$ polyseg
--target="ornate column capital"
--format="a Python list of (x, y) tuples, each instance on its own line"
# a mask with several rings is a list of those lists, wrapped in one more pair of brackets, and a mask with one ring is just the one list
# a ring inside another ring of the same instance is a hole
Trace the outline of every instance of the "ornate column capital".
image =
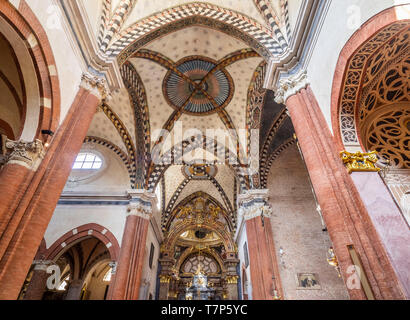
[(111, 273), (113, 276), (116, 272), (118, 263), (115, 261), (113, 261), (109, 263), (109, 265), (111, 269)]
[(127, 215), (138, 216), (145, 219), (150, 220), (154, 212), (153, 211), (155, 207), (156, 203), (156, 194), (143, 190), (134, 189), (132, 190), (128, 190), (128, 194), (130, 198), (130, 203), (127, 209)]
[(378, 172), (382, 169), (376, 167), (375, 165), (378, 161), (377, 152), (375, 151), (368, 153), (357, 152), (355, 153), (350, 153), (346, 151), (342, 151), (340, 154), (341, 158), (349, 173), (356, 172)]
[(83, 73), (80, 86), (86, 90), (90, 91), (90, 92), (101, 100), (108, 98), (108, 93), (109, 91), (107, 86), (106, 81), (103, 77), (97, 76), (87, 72), (88, 73)]
[(239, 214), (243, 216), (245, 220), (250, 220), (256, 217), (262, 216), (265, 217), (271, 217), (273, 212), (271, 207), (269, 204), (262, 202), (256, 202), (249, 205), (239, 208)]
[(32, 264), (34, 265), (34, 270), (37, 271), (47, 271), (47, 269), (49, 266), (54, 264), (55, 263), (51, 260), (34, 260)]
[(160, 283), (164, 283), (169, 284), (172, 278), (172, 276), (167, 274), (161, 274), (160, 276), (159, 274), (160, 282)]
[(6, 142), (6, 148), (12, 150), (7, 159), (7, 163), (14, 164), (18, 164), (23, 166), (31, 170), (36, 171), (43, 158), (45, 154), (43, 144), (40, 140), (36, 140), (32, 142), (22, 141), (24, 140), (14, 141), (7, 139)]
[(244, 220), (249, 220), (259, 216), (264, 217), (270, 217), (272, 214), (272, 209), (268, 202), (268, 189), (253, 189), (255, 190), (250, 190), (238, 196), (239, 210), (238, 208), (239, 215), (243, 216)]
[(128, 205), (127, 212), (127, 216), (136, 216), (140, 217), (144, 219), (150, 220), (152, 215), (152, 209), (150, 205), (141, 201), (133, 201)]
[(306, 71), (302, 69), (286, 78), (278, 80), (280, 81), (276, 89), (275, 101), (280, 104), (285, 104), (287, 99), (291, 96), (296, 94), (297, 92), (306, 87), (309, 83), (308, 77)]

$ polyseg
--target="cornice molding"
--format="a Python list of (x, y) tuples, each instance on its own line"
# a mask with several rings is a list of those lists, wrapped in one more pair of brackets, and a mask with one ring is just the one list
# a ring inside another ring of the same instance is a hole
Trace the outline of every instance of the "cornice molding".
[(295, 27), (291, 42), (287, 50), (281, 55), (271, 57), (268, 63), (267, 72), (265, 79), (264, 88), (276, 91), (280, 88), (280, 81), (285, 80), (293, 75), (302, 73), (301, 70), (306, 70), (326, 16), (332, 0), (303, 0), (301, 6)]
[(124, 87), (120, 71), (116, 58), (106, 56), (102, 54), (97, 45), (97, 40), (93, 30), (84, 6), (81, 1), (73, 0), (63, 0), (57, 1), (57, 5), (60, 7), (64, 17), (64, 23), (69, 31), (66, 33), (70, 33), (69, 37), (77, 50), (75, 50), (79, 59), (82, 63), (84, 72), (91, 71), (101, 77), (106, 79), (108, 88), (112, 91)]
[(307, 72), (303, 70), (299, 70), (301, 71), (296, 74), (292, 75), (285, 79), (281, 79), (275, 93), (275, 101), (280, 104), (285, 104), (287, 99), (291, 96), (294, 95), (302, 89), (307, 87), (309, 83)]

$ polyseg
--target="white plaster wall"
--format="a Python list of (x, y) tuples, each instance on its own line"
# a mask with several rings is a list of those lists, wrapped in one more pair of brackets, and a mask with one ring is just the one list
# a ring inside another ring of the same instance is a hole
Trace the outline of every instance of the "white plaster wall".
[[(243, 278), (242, 280), (243, 275), (242, 272), (245, 265), (245, 254), (243, 249), (244, 247), (245, 242), (248, 243), (247, 239), (246, 230), (246, 226), (244, 223), (243, 227), (238, 235), (237, 241), (238, 251), (238, 255), (240, 262), (240, 272), (242, 292), (242, 297), (240, 298), (243, 298), (244, 289), (243, 286)], [(250, 263), (249, 265), (245, 270), (248, 282), (248, 286), (247, 291), (249, 300), (252, 300), (252, 287), (251, 280), (250, 267)], [(248, 257), (249, 255), (249, 246), (248, 248)]]
[(293, 33), (297, 20), (300, 9), (301, 3), (302, 5), (302, 0), (288, 0), (289, 21), (290, 25), (291, 33)]
[(99, 224), (108, 230), (113, 233), (118, 242), (119, 246), (121, 246), (122, 237), (125, 224), (127, 206), (116, 206), (112, 205), (108, 206), (82, 205), (58, 205), (55, 211), (44, 236), (47, 248), (48, 248), (63, 235), (73, 229), (86, 224), (93, 223)]
[[(63, 195), (76, 194), (109, 195), (127, 195), (127, 190), (131, 188), (129, 175), (125, 165), (116, 153), (106, 147), (94, 144), (85, 144), (80, 152), (80, 153), (93, 152), (99, 156), (102, 156), (103, 163), (103, 167), (92, 176), (89, 178), (84, 180), (76, 181), (77, 179), (81, 179), (78, 172), (82, 173), (81, 170), (75, 170), (71, 173), (68, 181), (63, 191)], [(75, 180), (72, 182), (69, 180)]]
[[(150, 224), (148, 229), (147, 240), (145, 250), (144, 261), (141, 283), (140, 291), (139, 296), (139, 300), (148, 300), (150, 292), (154, 300), (155, 299), (156, 289), (158, 262), (160, 251), (160, 245), (151, 224)], [(149, 258), (151, 243), (153, 244), (155, 248), (153, 258), (152, 269), (149, 268)]]
[(75, 52), (74, 45), (71, 39), (68, 35), (59, 7), (55, 5), (55, 1), (49, 0), (28, 0), (26, 1), (42, 25), (48, 37), (54, 56), (60, 84), (61, 104), (60, 123), (63, 121), (71, 105), (78, 90), (79, 85), (81, 81), (82, 70), (80, 66), (80, 58)]
[(329, 127), (333, 130), (331, 123), (331, 92), (334, 74), (339, 55), (348, 40), (358, 29), (362, 25), (373, 16), (387, 8), (401, 4), (409, 3), (409, 0), (342, 0), (333, 0), (331, 4), (328, 12), (307, 70), (311, 85), (313, 91), (323, 112)]
[(85, 8), (88, 16), (89, 23), (92, 28), (95, 38), (97, 38), (99, 30), (100, 18), (102, 11), (102, 7), (103, 1), (99, 0), (80, 0), (80, 1)]

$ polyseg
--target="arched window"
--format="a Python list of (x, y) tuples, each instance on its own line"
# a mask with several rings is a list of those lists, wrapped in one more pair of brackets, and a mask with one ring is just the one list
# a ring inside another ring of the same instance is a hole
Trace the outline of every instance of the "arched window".
[(73, 169), (86, 170), (97, 170), (101, 168), (103, 163), (101, 158), (95, 154), (91, 153), (80, 153), (77, 157), (74, 163), (73, 168)]

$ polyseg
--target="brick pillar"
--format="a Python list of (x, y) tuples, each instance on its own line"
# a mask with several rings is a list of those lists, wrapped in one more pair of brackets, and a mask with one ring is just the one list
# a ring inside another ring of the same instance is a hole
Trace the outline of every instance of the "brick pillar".
[(28, 167), (15, 163), (7, 162), (0, 171), (0, 193), (1, 197), (0, 206), (0, 234), (2, 234), (18, 205), (21, 198), (24, 194), (24, 191), (28, 188), (30, 180), (32, 179), (34, 173), (35, 172)]
[(252, 291), (252, 298), (255, 300), (275, 300), (277, 296), (283, 296), (279, 272), (274, 245), (272, 230), (270, 222), (271, 210), (267, 202), (267, 190), (251, 190), (246, 193), (239, 195), (238, 199), (239, 205), (239, 212), (246, 222), (246, 231), (248, 242)]
[(24, 296), (24, 300), (42, 300), (43, 295), (46, 290), (47, 280), (51, 275), (47, 273), (47, 267), (53, 263), (52, 261), (34, 261), (35, 266), (33, 270), (33, 274)]
[[(100, 102), (103, 85), (100, 79), (84, 75), (77, 95), (64, 121), (57, 131), (48, 147), (44, 146), (38, 140), (32, 143), (22, 142), (16, 142), (10, 143), (14, 149), (10, 156), (9, 161), (22, 167), (21, 172), (26, 172), (28, 166), (32, 171), (30, 180), (22, 183), (19, 187), (19, 201), (11, 206), (9, 211), (6, 207), (0, 212), (2, 224), (0, 231), (0, 300), (16, 299), (19, 293), (56, 206), (61, 193), (72, 168), (72, 164), (80, 150), (94, 114)], [(9, 185), (13, 185), (13, 180), (9, 174), (5, 176), (10, 178), (0, 181), (2, 188)], [(13, 188), (8, 192), (14, 192)]]
[(80, 300), (82, 288), (83, 286), (83, 280), (79, 279), (74, 280), (70, 281), (65, 300)]
[[(345, 283), (351, 278), (353, 264), (347, 246), (352, 244), (362, 260), (364, 270), (376, 299), (404, 299), (403, 292), (385, 250), (356, 188), (346, 169), (343, 165), (339, 155), (340, 150), (336, 150), (334, 140), (323, 114), (307, 81), (306, 73), (301, 73), (289, 80), (281, 81), (281, 87), (277, 92), (277, 102), (281, 103), (285, 102), (291, 117), (311, 180), (337, 257)], [(366, 299), (363, 289), (352, 289), (347, 286), (351, 299)]]
[(145, 192), (144, 190), (133, 190), (129, 192), (131, 199), (128, 209), (126, 222), (122, 242), (118, 264), (112, 295), (112, 300), (138, 300), (144, 261), (144, 254), (146, 245), (149, 221), (152, 215), (152, 210), (155, 205), (155, 194)]

